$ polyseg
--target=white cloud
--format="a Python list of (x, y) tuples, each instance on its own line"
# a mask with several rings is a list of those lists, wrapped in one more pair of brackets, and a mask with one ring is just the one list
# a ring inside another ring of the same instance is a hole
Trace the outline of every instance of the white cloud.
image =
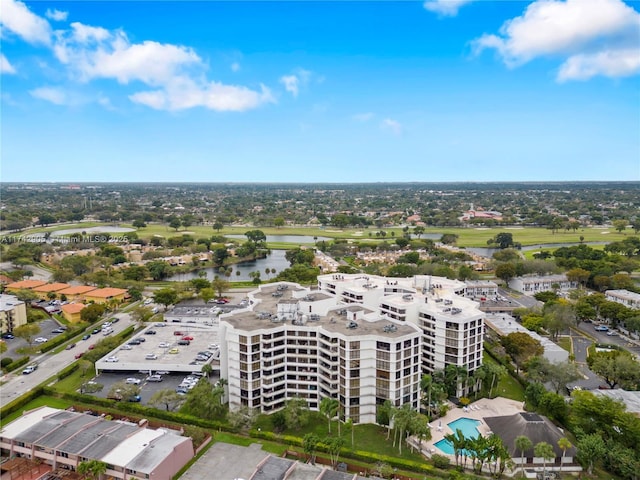
[(2, 37), (5, 30), (17, 35), (27, 42), (33, 44), (43, 44), (48, 45), (51, 41), (51, 28), (48, 22), (44, 19), (32, 13), (24, 3), (14, 0), (2, 0), (2, 14), (0, 17), (0, 24), (2, 27)]
[[(306, 86), (311, 78), (312, 72), (302, 69), (296, 69), (293, 74), (289, 75), (282, 76), (280, 79), (280, 83), (284, 85), (286, 91), (290, 92), (294, 96), (292, 97), (297, 97), (299, 93), (301, 87)], [(325, 79), (322, 77), (323, 81)]]
[[(245, 111), (267, 103), (276, 103), (270, 89), (263, 85), (253, 89), (245, 86), (224, 84), (206, 78), (207, 65), (193, 49), (185, 46), (148, 41), (132, 44), (124, 31), (107, 29), (75, 22), (67, 29), (56, 30), (52, 35), (48, 21), (33, 14), (21, 3), (14, 0), (1, 0), (3, 8), (2, 26), (31, 42), (48, 42), (56, 58), (66, 67), (69, 74), (77, 80), (87, 83), (95, 79), (112, 79), (121, 84), (143, 83), (150, 90), (138, 87), (139, 91), (129, 96), (130, 101), (157, 109), (180, 110), (199, 106), (217, 111)], [(32, 96), (60, 105), (76, 105), (96, 102), (108, 108), (112, 106), (106, 97), (78, 94), (71, 90), (44, 87), (30, 91)], [(310, 72), (299, 70), (295, 73), (301, 84), (307, 83)], [(64, 12), (50, 11), (48, 15), (61, 17)], [(236, 70), (241, 67), (236, 61), (231, 68)], [(6, 15), (5, 1), (10, 13)]]
[(279, 81), (285, 86), (285, 90), (291, 93), (295, 97), (297, 97), (299, 92), (299, 80), (297, 76), (293, 75), (286, 76), (282, 76)]
[(441, 16), (456, 16), (460, 8), (466, 4), (470, 3), (476, 0), (426, 0), (423, 5), (425, 9), (436, 13)]
[(636, 49), (622, 49), (618, 50), (603, 51), (592, 54), (585, 54), (575, 55), (569, 58), (561, 67), (558, 73), (558, 81), (563, 82), (569, 80), (587, 80), (597, 75), (601, 75), (609, 77), (617, 77), (630, 76), (640, 72), (640, 52)]
[(11, 65), (7, 58), (3, 55), (5, 54), (0, 53), (0, 73), (5, 74), (15, 74), (16, 72), (15, 68)]
[(42, 87), (30, 91), (29, 93), (35, 98), (45, 100), (57, 105), (65, 105), (67, 102), (67, 96), (64, 91), (58, 88), (50, 87)]
[(231, 67), (230, 67), (233, 72), (238, 72), (241, 68), (240, 64), (237, 62), (235, 62), (231, 64)]
[(196, 107), (204, 107), (211, 110), (220, 111), (244, 111), (252, 109), (266, 103), (275, 103), (275, 99), (268, 88), (264, 85), (260, 85), (260, 91), (252, 90), (244, 86), (226, 85), (215, 81), (204, 84), (200, 84), (187, 77), (174, 78), (164, 89), (152, 91), (137, 92), (129, 97), (133, 102), (142, 104), (155, 109), (175, 111)]
[(370, 112), (364, 112), (366, 113), (362, 113), (354, 114), (352, 117), (353, 120), (360, 122), (365, 122), (370, 120), (374, 117), (374, 113)]
[(389, 118), (385, 118), (380, 124), (380, 128), (391, 132), (395, 135), (400, 135), (402, 132), (402, 125), (397, 121), (393, 119)]
[(47, 9), (46, 14), (45, 12), (46, 17), (52, 20), (57, 21), (64, 21), (66, 20), (68, 16), (68, 12), (55, 9)]
[(638, 33), (640, 26), (640, 14), (620, 0), (537, 0), (529, 5), (523, 15), (512, 19), (504, 23), (500, 30), (500, 35), (486, 34), (474, 41), (475, 49), (478, 53), (487, 48), (495, 49), (508, 67), (515, 67), (541, 56), (561, 56), (569, 59), (560, 68), (558, 80), (586, 78), (597, 75), (612, 76), (623, 76), (635, 73), (639, 70), (632, 65), (637, 63), (630, 59), (633, 55), (640, 56)]

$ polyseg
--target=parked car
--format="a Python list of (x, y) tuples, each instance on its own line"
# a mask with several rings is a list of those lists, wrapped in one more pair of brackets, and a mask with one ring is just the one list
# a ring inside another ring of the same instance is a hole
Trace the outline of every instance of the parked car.
[(179, 353), (179, 349), (175, 347), (173, 348), (172, 348), (167, 352), (170, 354), (177, 354)]
[(159, 348), (168, 348), (170, 347), (170, 343), (166, 342), (162, 342), (158, 344)]
[(121, 320), (117, 317), (115, 317), (110, 320), (112, 324), (118, 323)]
[(128, 344), (127, 344), (120, 346), (120, 350), (132, 350), (132, 346)]
[(146, 354), (145, 359), (146, 360), (156, 360), (158, 357), (159, 356), (153, 353), (148, 353), (150, 354)]
[(141, 343), (138, 339), (134, 339), (130, 341), (129, 340), (128, 345), (140, 345)]
[(22, 372), (24, 376), (32, 373), (39, 367), (35, 364), (27, 366)]
[(610, 331), (607, 331), (606, 335), (609, 336), (616, 336), (618, 335), (616, 331), (612, 330), (608, 330)]
[(155, 335), (156, 333), (156, 331), (154, 330), (148, 330), (144, 333), (147, 335)]
[(106, 359), (106, 362), (111, 363), (117, 363), (119, 361), (118, 357), (114, 356), (111, 356)]
[(89, 334), (85, 334), (82, 338), (82, 340), (87, 340), (91, 337), (90, 336)]
[(77, 353), (74, 357), (75, 359), (79, 359), (83, 356), (85, 352), (81, 352)]
[(107, 328), (102, 330), (103, 335), (106, 336), (112, 333), (113, 333), (114, 330), (111, 328)]
[(175, 336), (184, 336), (185, 334), (181, 331), (174, 331), (173, 334)]
[(177, 342), (178, 345), (190, 345), (190, 341), (185, 339), (182, 339)]
[(53, 330), (52, 329), (52, 333), (57, 334), (63, 333), (65, 331), (60, 328), (57, 328)]
[(6, 339), (13, 339), (15, 338), (13, 334), (9, 332), (7, 332), (2, 334), (1, 338)]
[(125, 382), (127, 384), (139, 385), (141, 382), (141, 380), (134, 377), (130, 377), (126, 379)]
[(605, 332), (609, 330), (609, 328), (605, 325), (599, 325), (595, 327), (594, 327), (596, 331), (601, 331)]
[(95, 344), (91, 344), (88, 348), (89, 350), (93, 350), (95, 348)]
[(74, 343), (70, 343), (72, 344), (67, 345), (66, 350), (70, 350), (74, 348), (75, 348), (76, 344)]
[(47, 342), (48, 340), (47, 338), (43, 337), (38, 337), (34, 339), (34, 342), (38, 344)]
[(187, 335), (188, 336), (183, 336), (182, 339), (183, 340), (193, 341), (194, 339), (194, 337)]
[(92, 330), (91, 334), (94, 335), (100, 333), (101, 330), (97, 328), (96, 328)]
[(149, 382), (162, 382), (163, 380), (162, 376), (157, 374), (155, 375), (151, 375), (146, 378), (146, 381)]

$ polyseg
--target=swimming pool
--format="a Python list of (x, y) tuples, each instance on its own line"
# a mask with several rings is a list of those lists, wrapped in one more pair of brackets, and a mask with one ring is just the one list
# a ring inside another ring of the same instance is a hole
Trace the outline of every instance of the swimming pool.
[[(477, 427), (482, 422), (472, 419), (462, 417), (448, 424), (448, 426), (454, 433), (458, 430), (460, 430), (465, 438), (474, 438), (480, 435)], [(453, 445), (447, 439), (443, 439), (433, 444), (445, 454), (454, 455)]]

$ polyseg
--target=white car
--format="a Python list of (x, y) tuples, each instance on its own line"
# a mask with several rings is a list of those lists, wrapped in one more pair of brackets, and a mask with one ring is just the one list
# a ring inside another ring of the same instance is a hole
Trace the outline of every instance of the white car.
[(105, 328), (107, 329), (102, 329), (102, 332), (104, 336), (106, 336), (112, 333), (113, 333), (114, 330), (111, 328)]
[(141, 382), (141, 380), (136, 378), (130, 377), (125, 380), (125, 383), (128, 384), (139, 385)]
[(120, 350), (132, 350), (132, 346), (127, 344), (120, 346)]
[(158, 348), (166, 348), (170, 347), (170, 343), (165, 342), (161, 342), (158, 346), (160, 347)]
[(119, 361), (118, 357), (114, 356), (111, 356), (106, 359), (106, 362), (111, 363), (117, 363)]
[(34, 339), (34, 342), (39, 344), (40, 343), (44, 343), (48, 341), (48, 339), (44, 337), (38, 337)]
[(31, 374), (32, 373), (38, 368), (37, 365), (30, 365), (25, 368), (22, 373), (25, 375)]
[(156, 360), (158, 357), (159, 356), (153, 353), (148, 353), (150, 354), (146, 354), (145, 359), (146, 360)]

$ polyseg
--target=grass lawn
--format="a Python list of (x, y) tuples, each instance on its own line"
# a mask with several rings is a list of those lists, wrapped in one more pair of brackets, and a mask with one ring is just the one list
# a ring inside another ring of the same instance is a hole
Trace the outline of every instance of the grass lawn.
[[(514, 242), (518, 242), (524, 245), (530, 245), (556, 243), (579, 243), (582, 236), (584, 242), (610, 242), (623, 240), (628, 236), (612, 229), (592, 228), (586, 228), (573, 232), (560, 231), (554, 234), (548, 229), (541, 227), (452, 228), (442, 228), (430, 227), (425, 229), (425, 234), (438, 235), (450, 233), (458, 236), (457, 245), (461, 247), (487, 247), (487, 240), (494, 238), (497, 233), (504, 232), (512, 233)], [(391, 228), (381, 229), (388, 233), (395, 232), (395, 236), (388, 235), (383, 239), (375, 236), (375, 232), (381, 230), (374, 227), (368, 229), (356, 228), (341, 229), (331, 227), (323, 228), (299, 226), (278, 228), (272, 227), (264, 227), (258, 228), (268, 235), (302, 235), (370, 241), (379, 241), (386, 240), (393, 243), (394, 238), (400, 238), (403, 233), (401, 228)], [(226, 227), (219, 232), (215, 231), (209, 226), (192, 225), (186, 230), (176, 230), (169, 227), (165, 224), (149, 224), (147, 227), (135, 230), (140, 238), (148, 239), (154, 236), (170, 237), (189, 234), (198, 238), (209, 237), (214, 235), (237, 234), (242, 235), (255, 227)], [(30, 233), (49, 232), (62, 229), (80, 228), (84, 229), (96, 226), (110, 227), (108, 225), (95, 222), (84, 222), (63, 227), (59, 226), (32, 229), (24, 232)], [(290, 248), (294, 244), (278, 243), (273, 243), (270, 248)], [(133, 228), (130, 224), (122, 223), (117, 227)], [(374, 234), (371, 239), (368, 235), (369, 231)]]
[(557, 344), (564, 349), (570, 353), (572, 353), (572, 348), (571, 341), (570, 337), (559, 337), (557, 341)]
[[(353, 449), (351, 441), (351, 431), (349, 427), (341, 424), (341, 436), (344, 440), (344, 448), (381, 454), (416, 461), (424, 461), (423, 457), (419, 454), (413, 452), (403, 444), (402, 455), (399, 454), (398, 447), (393, 447), (393, 433), (390, 440), (386, 440), (387, 432), (386, 428), (373, 424), (355, 425)], [(337, 421), (333, 421), (330, 435), (328, 429), (328, 423), (326, 417), (316, 412), (311, 412), (310, 420), (306, 426), (295, 431), (286, 429), (282, 434), (302, 438), (309, 433), (313, 433), (321, 439), (338, 435), (338, 428)], [(253, 428), (260, 428), (265, 431), (274, 431), (268, 415), (261, 415)]]
[[(510, 375), (508, 374), (501, 378), (493, 392), (495, 396), (500, 396), (518, 401), (525, 401), (523, 386)], [(483, 358), (483, 362), (489, 364), (498, 364), (495, 360), (486, 353)]]
[(18, 410), (6, 416), (3, 416), (0, 422), (0, 425), (4, 426), (22, 415), (23, 411), (31, 410), (39, 407), (46, 406), (62, 409), (66, 409), (72, 404), (65, 400), (42, 395), (31, 401)]
[(84, 382), (88, 381), (94, 377), (95, 377), (95, 368), (93, 364), (87, 371), (85, 375), (83, 376), (80, 368), (67, 377), (55, 383), (53, 386), (57, 391), (64, 393), (76, 393), (82, 384)]

